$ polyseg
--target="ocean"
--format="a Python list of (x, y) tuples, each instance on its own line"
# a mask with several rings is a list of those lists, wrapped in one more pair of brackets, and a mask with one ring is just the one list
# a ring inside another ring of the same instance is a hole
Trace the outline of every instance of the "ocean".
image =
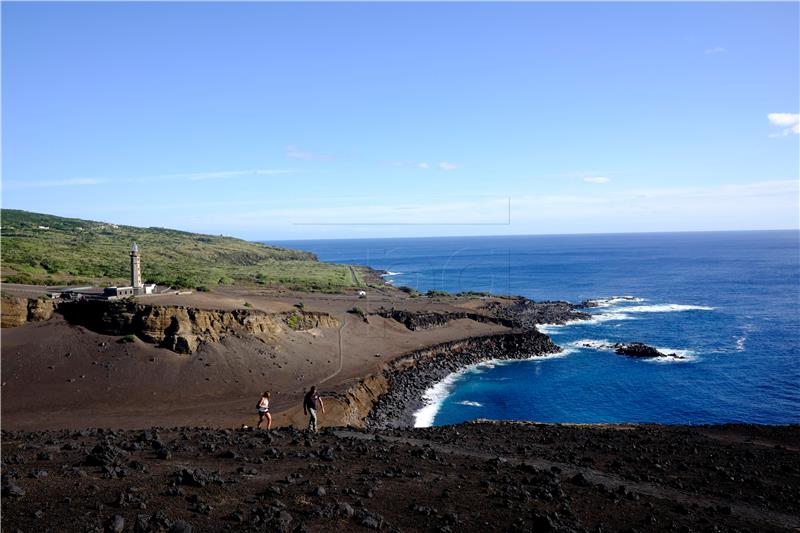
[[(509, 362), (489, 362), (455, 373), (425, 393), (426, 406), (416, 415), (416, 426), (443, 425), (478, 419), (581, 423), (645, 423), (696, 424), (738, 422), (773, 424), (800, 423), (800, 231), (754, 231), (641, 234), (577, 235), (281, 241), (278, 245), (315, 252), (322, 261), (367, 265), (390, 272), (386, 280), (420, 290), (475, 291), (520, 295), (537, 300), (601, 300), (590, 321), (542, 327), (564, 351), (554, 356)], [(644, 360), (617, 355), (605, 345), (616, 342), (641, 342), (684, 357)]]

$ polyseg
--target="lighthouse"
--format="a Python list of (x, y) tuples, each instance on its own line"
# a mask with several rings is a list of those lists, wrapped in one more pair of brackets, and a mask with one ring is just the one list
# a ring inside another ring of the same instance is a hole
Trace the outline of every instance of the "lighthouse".
[(136, 295), (144, 292), (144, 288), (141, 275), (141, 265), (138, 245), (134, 242), (133, 242), (130, 254), (131, 262), (131, 285), (133, 288)]
[(137, 243), (133, 242), (130, 253), (131, 277), (131, 282), (130, 286), (124, 287), (116, 287), (118, 286), (104, 288), (103, 295), (106, 299), (113, 300), (143, 295), (155, 294), (156, 290), (156, 284), (152, 283), (143, 285), (141, 271), (141, 260)]

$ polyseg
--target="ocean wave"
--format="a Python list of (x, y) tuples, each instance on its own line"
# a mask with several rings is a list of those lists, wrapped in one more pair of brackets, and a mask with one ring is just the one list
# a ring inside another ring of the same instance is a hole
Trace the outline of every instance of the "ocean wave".
[(403, 273), (401, 272), (394, 272), (388, 271), (383, 274), (381, 274), (382, 277), (393, 276), (401, 275)]
[(623, 312), (595, 313), (590, 319), (576, 319), (567, 321), (562, 324), (537, 324), (536, 327), (539, 332), (546, 334), (558, 333), (563, 328), (578, 325), (591, 325), (609, 321), (630, 320), (634, 320), (635, 318)]
[(740, 351), (738, 352), (744, 351), (745, 347), (745, 343), (747, 338), (746, 336), (742, 336), (736, 339), (736, 351)]
[(657, 304), (653, 305), (631, 306), (620, 307), (619, 309), (627, 313), (629, 312), (650, 313), (667, 312), (700, 311), (712, 311), (717, 308), (712, 307), (695, 305), (675, 304)]
[(431, 427), (446, 398), (449, 396), (457, 379), (464, 375), (468, 369), (464, 369), (446, 376), (442, 381), (436, 383), (423, 393), (423, 407), (413, 414), (414, 420), (414, 427), (420, 428)]
[[(638, 358), (645, 361), (665, 363), (666, 362), (690, 362), (698, 360), (696, 354), (693, 350), (687, 349), (677, 349), (666, 347), (660, 347), (656, 346), (655, 349), (665, 355), (660, 357)], [(601, 351), (615, 352), (616, 348), (613, 343), (605, 339), (579, 339), (568, 344), (575, 349), (586, 348)], [(672, 357), (672, 354), (679, 357)]]
[(483, 405), (482, 404), (478, 402), (465, 400), (465, 401), (456, 402), (460, 405), (478, 407), (482, 407)]
[(587, 303), (599, 308), (608, 307), (612, 306), (619, 303), (628, 302), (642, 302), (646, 299), (632, 296), (612, 296), (610, 297), (600, 298), (588, 300)]
[(657, 350), (663, 353), (670, 354), (674, 354), (680, 357), (671, 357), (667, 355), (659, 357), (645, 358), (640, 358), (645, 362), (657, 364), (687, 363), (696, 362), (699, 358), (690, 350), (677, 350), (669, 348), (656, 347)]
[(568, 344), (573, 347), (578, 349), (583, 348), (588, 348), (598, 350), (608, 351), (613, 349), (611, 342), (605, 339), (600, 340), (592, 339), (579, 339)]

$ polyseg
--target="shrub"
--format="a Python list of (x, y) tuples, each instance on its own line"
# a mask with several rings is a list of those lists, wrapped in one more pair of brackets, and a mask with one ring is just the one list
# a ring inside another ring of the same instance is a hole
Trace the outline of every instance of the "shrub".
[(252, 304), (248, 303), (250, 302), (245, 301), (243, 305), (245, 306), (243, 307), (248, 307), (248, 308), (252, 307)]
[(439, 290), (430, 290), (425, 294), (429, 297), (445, 296), (449, 296), (450, 295), (447, 291)]
[(121, 343), (133, 343), (135, 340), (135, 336), (131, 334), (129, 334), (120, 338), (118, 342)]
[(302, 318), (295, 313), (291, 314), (286, 320), (287, 325), (293, 330), (297, 330), (301, 329), (302, 323)]
[(398, 289), (399, 290), (405, 293), (409, 294), (413, 294), (417, 292), (414, 288), (406, 286), (399, 286)]
[(294, 306), (299, 309), (302, 310), (304, 309), (304, 303), (301, 301), (297, 303)]
[(357, 315), (361, 317), (365, 322), (368, 320), (366, 311), (359, 306), (355, 306), (349, 310), (348, 309), (348, 313), (356, 314)]
[(203, 285), (200, 285), (194, 288), (199, 292), (209, 292), (209, 288), (207, 286)]

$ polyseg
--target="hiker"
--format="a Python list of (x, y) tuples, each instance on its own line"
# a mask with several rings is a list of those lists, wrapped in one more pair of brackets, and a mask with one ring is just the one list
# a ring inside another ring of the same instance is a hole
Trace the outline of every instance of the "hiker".
[(316, 433), (318, 431), (317, 420), (317, 411), (318, 405), (324, 415), (325, 411), (324, 404), (315, 386), (312, 386), (304, 398), (303, 406), (305, 414), (309, 415), (309, 424), (308, 429)]
[(257, 429), (260, 429), (263, 422), (266, 417), (267, 423), (267, 430), (271, 430), (272, 417), (269, 411), (269, 403), (271, 395), (270, 391), (265, 391), (262, 395), (257, 405), (257, 408), (259, 416), (259, 421), (257, 425)]

